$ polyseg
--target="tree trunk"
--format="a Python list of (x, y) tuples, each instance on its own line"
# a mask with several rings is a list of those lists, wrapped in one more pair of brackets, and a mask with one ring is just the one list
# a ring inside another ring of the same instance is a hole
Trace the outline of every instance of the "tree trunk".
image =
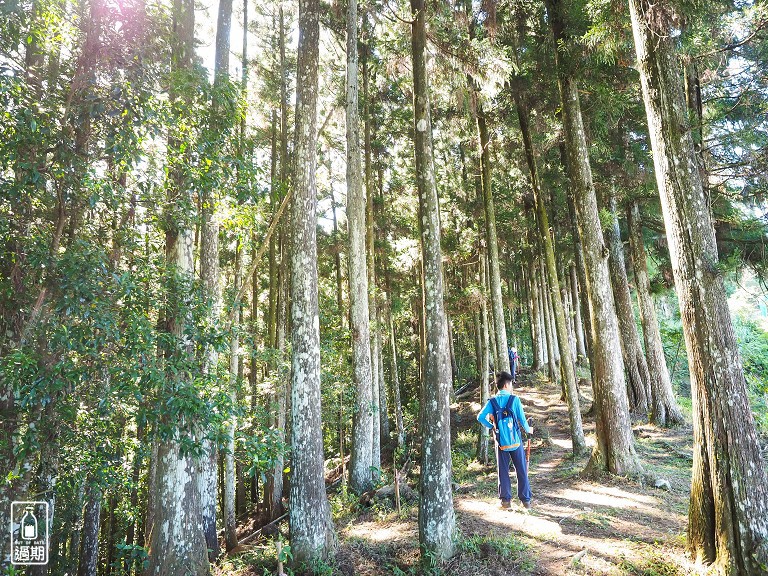
[(658, 186), (680, 308), (691, 377), (695, 450), (689, 518), (689, 549), (697, 559), (715, 562), (714, 572), (745, 575), (765, 574), (768, 557), (768, 481), (762, 460), (738, 349), (718, 261), (714, 229), (696, 158), (681, 82), (681, 70), (674, 53), (669, 16), (660, 3), (651, 5), (645, 0), (629, 0), (635, 44)]
[(611, 289), (608, 265), (608, 251), (603, 241), (584, 128), (582, 120), (577, 86), (568, 62), (564, 62), (566, 46), (569, 40), (566, 36), (562, 0), (546, 0), (547, 11), (557, 48), (555, 55), (561, 101), (568, 173), (574, 196), (579, 230), (584, 248), (587, 290), (591, 305), (591, 322), (594, 334), (593, 349), (596, 420), (596, 443), (587, 470), (596, 473), (605, 471), (620, 475), (635, 475), (642, 470), (635, 451), (626, 395), (626, 387), (620, 353), (618, 324)]
[(452, 557), (454, 553), (455, 518), (451, 483), (452, 477), (450, 442), (450, 402), (451, 378), (447, 337), (447, 325), (443, 299), (443, 276), (440, 240), (441, 236), (439, 205), (434, 170), (426, 54), (425, 0), (411, 0), (412, 24), (412, 47), (414, 90), (414, 140), (416, 179), (421, 208), (421, 244), (424, 272), (426, 354), (421, 403), (423, 413), (431, 425), (422, 427), (422, 446), (419, 511), (419, 541), (424, 553), (439, 561)]
[(495, 344), (495, 371), (510, 371), (507, 339), (502, 296), (499, 253), (496, 229), (496, 220), (491, 178), (490, 140), (488, 132), (486, 116), (481, 103), (477, 102), (477, 109), (476, 118), (479, 136), (483, 199), (485, 222), (486, 241), (488, 248), (488, 263), (490, 272), (491, 299), (494, 329), (495, 333), (492, 340)]
[[(233, 323), (230, 339), (229, 395), (233, 410), (229, 417), (227, 435), (227, 447), (224, 460), (225, 468), (224, 513), (224, 534), (227, 551), (233, 550), (238, 544), (236, 525), (236, 495), (237, 473), (235, 463), (236, 437), (237, 431), (237, 398), (239, 363), (239, 326)], [(234, 286), (235, 294), (239, 290), (242, 264), (240, 241), (239, 237), (236, 241), (235, 255)], [(238, 311), (233, 313), (237, 317)]]
[[(381, 393), (383, 385), (379, 378), (378, 368), (381, 354), (381, 343), (379, 322), (374, 241), (374, 210), (371, 153), (371, 128), (368, 89), (368, 56), (369, 48), (367, 41), (363, 46), (363, 61), (364, 141), (366, 205), (366, 242), (369, 297), (369, 315), (371, 330), (370, 334), (372, 399), (371, 405), (373, 414), (372, 431), (372, 455), (373, 481), (377, 482), (380, 474), (381, 466), (381, 421), (383, 416), (381, 409)], [(367, 21), (364, 13), (363, 25)]]
[(395, 414), (397, 430), (397, 435), (398, 447), (404, 447), (405, 437), (400, 389), (400, 384), (398, 372), (396, 338), (393, 316), (391, 291), (388, 296), (389, 307), (388, 312), (388, 317), (391, 353), (391, 384), (393, 392)]
[(573, 361), (570, 352), (569, 336), (566, 324), (565, 309), (560, 288), (553, 243), (551, 237), (547, 210), (542, 195), (533, 145), (528, 122), (528, 108), (519, 89), (515, 94), (515, 102), (524, 145), (524, 149), (530, 174), (540, 238), (543, 242), (543, 250), (547, 272), (545, 276), (554, 308), (556, 333), (561, 353), (561, 363), (564, 379), (564, 387), (568, 409), (573, 454), (578, 455), (585, 451), (586, 447), (582, 425), (578, 391)]
[(641, 225), (640, 212), (637, 202), (633, 202), (627, 211), (630, 245), (641, 321), (643, 328), (646, 355), (650, 377), (651, 393), (650, 421), (658, 426), (667, 427), (685, 423), (683, 415), (676, 401), (664, 354), (662, 341), (654, 304), (651, 294)]
[(581, 307), (581, 302), (579, 296), (579, 286), (576, 269), (576, 264), (572, 262), (569, 266), (571, 295), (571, 299), (574, 318), (574, 328), (576, 340), (578, 363), (581, 364), (586, 357), (586, 353), (584, 337), (584, 325), (582, 320)]
[[(479, 256), (479, 269), (480, 283), (482, 294), (480, 306), (481, 350), (481, 370), (479, 375), (481, 390), (481, 406), (485, 406), (490, 397), (489, 382), (489, 352), (490, 342), (488, 326), (488, 321), (487, 296), (488, 294), (486, 270), (486, 258), (485, 251), (481, 248)], [(490, 434), (488, 429), (484, 426), (479, 426), (479, 432), (478, 459), (484, 466), (488, 465), (489, 455), (489, 444)]]
[(534, 265), (533, 244), (531, 240), (532, 228), (528, 227), (528, 262), (527, 277), (529, 285), (529, 298), (531, 314), (532, 350), (532, 367), (535, 372), (542, 370), (544, 362), (544, 355), (542, 347), (542, 333), (540, 309), (539, 291), (537, 283), (537, 276)]
[(336, 539), (324, 483), (320, 381), (320, 352), (316, 226), (317, 222), (316, 164), (318, 68), (319, 50), (319, 0), (299, 0), (299, 33), (296, 100), (295, 157), (295, 173), (294, 196), (291, 205), (291, 278), (290, 289), (292, 326), (291, 421), (292, 451), (290, 513), (291, 550), (295, 564), (325, 560), (335, 551)]
[(77, 572), (78, 576), (97, 576), (99, 550), (98, 543), (98, 537), (101, 525), (101, 491), (96, 484), (90, 483), (87, 490), (87, 496), (83, 516), (83, 525), (79, 565)]
[(615, 305), (620, 329), (622, 353), (627, 377), (627, 392), (630, 410), (644, 416), (648, 413), (649, 387), (650, 377), (637, 330), (626, 271), (623, 246), (621, 238), (615, 196), (611, 191), (608, 201), (608, 207), (611, 217), (611, 223), (605, 227), (606, 242), (610, 252), (609, 266)]
[(351, 321), (353, 383), (355, 387), (355, 403), (353, 412), (349, 488), (358, 495), (372, 488), (373, 448), (372, 444), (374, 420), (371, 408), (373, 397), (373, 386), (369, 305), (369, 292), (366, 241), (366, 190), (363, 186), (359, 132), (358, 95), (358, 61), (357, 0), (349, 0), (347, 7), (347, 61), (346, 84), (347, 199), (349, 286)]

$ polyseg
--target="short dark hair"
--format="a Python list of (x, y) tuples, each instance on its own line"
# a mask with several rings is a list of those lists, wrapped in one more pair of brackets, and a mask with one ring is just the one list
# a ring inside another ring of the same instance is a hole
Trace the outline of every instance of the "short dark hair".
[(496, 383), (497, 389), (501, 389), (505, 386), (507, 382), (512, 382), (513, 378), (511, 374), (507, 372), (503, 371), (497, 374), (497, 378)]

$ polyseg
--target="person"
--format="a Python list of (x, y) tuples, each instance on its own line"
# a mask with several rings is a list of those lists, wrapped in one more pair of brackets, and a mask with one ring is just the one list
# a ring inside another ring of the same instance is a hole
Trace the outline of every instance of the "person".
[(516, 382), (516, 375), (519, 358), (516, 347), (511, 347), (508, 353), (509, 357), (510, 369), (511, 374), (513, 383)]
[(519, 398), (513, 394), (513, 376), (505, 371), (498, 374), (496, 384), (498, 391), (494, 398), (488, 401), (476, 418), (485, 427), (495, 431), (497, 464), (498, 468), (498, 491), (502, 508), (510, 508), (512, 496), (509, 469), (511, 460), (515, 468), (517, 480), (517, 495), (525, 509), (530, 509), (532, 494), (528, 474), (525, 449), (520, 428), (524, 429), (529, 434), (533, 434), (533, 428), (529, 425)]

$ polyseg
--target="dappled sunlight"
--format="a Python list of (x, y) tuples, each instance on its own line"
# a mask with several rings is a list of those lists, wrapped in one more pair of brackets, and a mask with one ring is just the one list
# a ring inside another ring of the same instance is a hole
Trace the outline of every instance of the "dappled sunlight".
[(374, 543), (393, 542), (412, 539), (418, 537), (411, 524), (403, 523), (395, 523), (384, 525), (380, 522), (372, 521), (368, 521), (347, 526), (343, 533), (346, 537), (363, 539)]
[(519, 507), (514, 506), (508, 510), (501, 510), (498, 501), (459, 499), (454, 503), (457, 511), (466, 513), (491, 524), (510, 528), (531, 536), (552, 538), (562, 533), (562, 528), (557, 523), (530, 513)]
[(585, 485), (577, 486), (578, 489), (566, 488), (556, 491), (550, 494), (551, 497), (580, 502), (587, 504), (617, 508), (636, 508), (653, 507), (659, 504), (657, 498), (627, 492), (614, 487), (593, 485)]

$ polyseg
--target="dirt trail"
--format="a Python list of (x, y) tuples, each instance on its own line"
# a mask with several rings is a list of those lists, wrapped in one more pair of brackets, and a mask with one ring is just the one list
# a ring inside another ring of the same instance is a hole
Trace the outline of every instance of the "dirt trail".
[[(684, 536), (690, 480), (685, 461), (690, 455), (691, 429), (665, 430), (646, 425), (634, 427), (638, 448), (646, 470), (670, 480), (670, 491), (643, 486), (637, 481), (618, 478), (606, 478), (596, 481), (580, 476), (588, 457), (572, 459), (566, 406), (560, 402), (560, 391), (549, 382), (531, 382), (524, 373), (514, 392), (521, 398), (527, 416), (535, 426), (530, 472), (533, 495), (533, 508), (529, 513), (518, 504), (509, 511), (501, 510), (495, 491), (496, 477), (495, 465), (478, 471), (477, 484), (464, 487), (467, 493), (456, 495), (455, 502), (460, 527), (465, 535), (511, 533), (529, 545), (536, 558), (535, 574), (559, 576), (566, 574), (643, 574), (652, 569), (664, 566), (667, 571), (658, 573), (690, 573), (693, 569), (684, 556)], [(476, 400), (456, 404), (453, 423), (455, 436), (475, 425), (474, 417), (481, 406)], [(594, 419), (584, 417), (584, 427), (590, 449), (594, 442)]]
[[(533, 510), (527, 511), (515, 503), (511, 510), (502, 510), (497, 495), (495, 457), (490, 453), (490, 465), (485, 468), (475, 461), (480, 393), (452, 405), (452, 431), (455, 490), (454, 502), (461, 538), (457, 555), (438, 572), (444, 576), (545, 575), (681, 575), (698, 573), (687, 559), (684, 550), (692, 455), (691, 427), (666, 431), (647, 424), (634, 425), (636, 447), (646, 473), (669, 481), (669, 490), (658, 489), (633, 480), (611, 477), (594, 480), (581, 476), (589, 456), (572, 459), (567, 412), (558, 387), (523, 371), (515, 391), (536, 428), (531, 457), (530, 473), (533, 495)], [(415, 504), (398, 515), (383, 505), (343, 516), (339, 522), (340, 546), (336, 573), (347, 575), (416, 575), (424, 573), (419, 567), (417, 508)], [(584, 427), (590, 449), (594, 442), (594, 418), (584, 417)], [(588, 397), (591, 391), (583, 388), (581, 392)], [(513, 474), (513, 494), (517, 493)]]

